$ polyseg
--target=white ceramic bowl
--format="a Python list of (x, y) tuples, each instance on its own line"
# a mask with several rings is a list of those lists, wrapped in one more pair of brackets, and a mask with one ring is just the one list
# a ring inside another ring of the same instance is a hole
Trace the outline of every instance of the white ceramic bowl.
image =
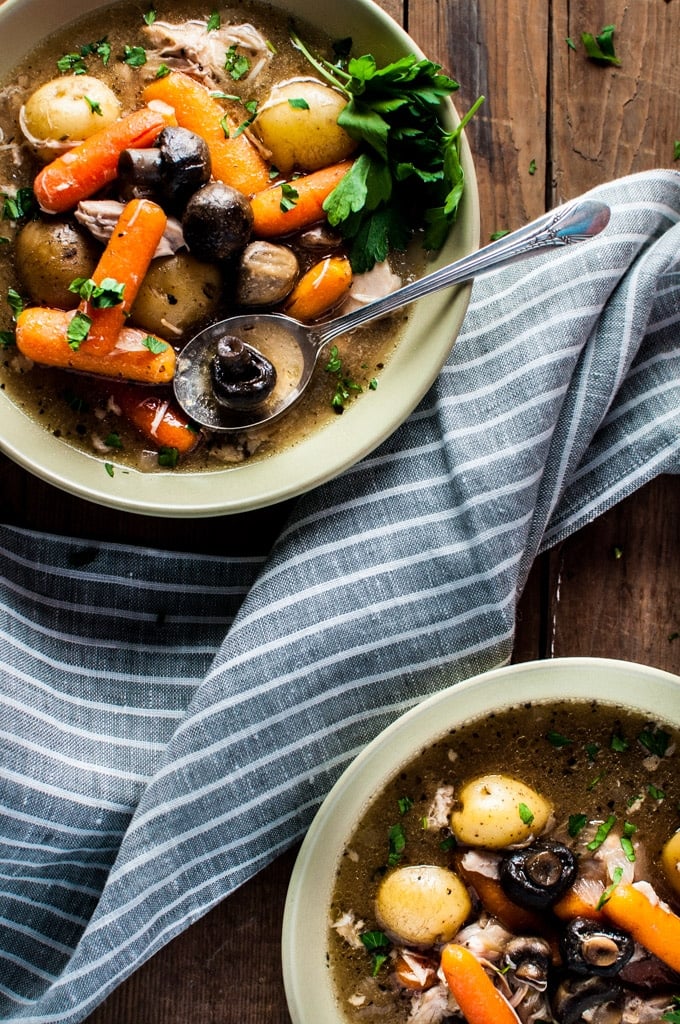
[[(18, 409), (4, 391), (0, 391), (0, 449), (32, 473), (62, 489), (96, 503), (133, 512), (170, 517), (190, 517), (242, 512), (292, 498), (334, 477), (372, 451), (404, 421), (430, 387), (450, 352), (467, 308), (469, 285), (422, 300), (397, 350), (381, 374), (380, 386), (314, 435), (277, 456), (205, 473), (106, 473), (102, 462), (56, 439)], [(353, 37), (356, 52), (372, 52), (380, 64), (419, 50), (405, 32), (371, 0), (345, 0), (320, 6), (316, 0), (281, 0), (281, 7), (312, 24), (319, 24), (333, 38)], [(103, 6), (99, 0), (8, 0), (0, 6), (0, 74), (2, 78), (36, 43), (36, 27), (44, 37), (82, 15)], [(468, 187), (453, 235), (432, 269), (479, 247), (479, 208), (474, 169), (469, 149), (465, 143), (461, 154)], [(457, 123), (453, 105), (449, 105), (449, 126)], [(164, 4), (164, 17), (171, 18), (171, 6)]]
[(401, 717), (366, 747), (339, 779), (320, 808), (303, 843), (292, 874), (285, 908), (282, 938), (282, 960), (286, 993), (293, 1024), (345, 1024), (335, 998), (327, 958), (329, 949), (328, 934), (330, 902), (340, 858), (361, 814), (387, 781), (419, 753), (450, 730), (487, 713), (523, 703), (563, 699), (588, 702), (593, 700), (641, 711), (680, 728), (680, 678), (652, 668), (614, 660), (574, 658), (534, 662), (494, 670), (441, 691)]

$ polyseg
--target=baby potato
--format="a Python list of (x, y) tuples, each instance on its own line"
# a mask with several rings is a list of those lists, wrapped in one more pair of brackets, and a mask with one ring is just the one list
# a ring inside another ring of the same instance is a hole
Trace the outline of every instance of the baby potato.
[(44, 160), (51, 160), (60, 152), (82, 141), (119, 118), (121, 111), (121, 104), (109, 86), (95, 77), (86, 75), (70, 75), (51, 80), (40, 87), (30, 96), (21, 112), (21, 127), (28, 140)]
[(459, 807), (451, 813), (451, 828), (457, 840), (462, 844), (480, 846), (490, 849), (502, 849), (511, 845), (527, 841), (531, 837), (540, 834), (546, 826), (552, 810), (550, 803), (523, 782), (500, 774), (490, 774), (478, 778), (465, 785), (458, 795)]
[(217, 266), (200, 261), (182, 250), (174, 255), (154, 260), (142, 283), (131, 310), (131, 322), (152, 333), (171, 340), (178, 337), (216, 311), (222, 289), (222, 274)]
[(378, 923), (394, 940), (411, 945), (426, 946), (451, 940), (458, 932), (471, 911), (471, 900), (466, 888), (456, 873), (444, 867), (433, 865), (411, 865), (397, 868), (385, 876), (378, 889), (375, 906)]
[(62, 309), (73, 309), (80, 300), (78, 295), (68, 290), (70, 283), (77, 278), (89, 278), (95, 269), (101, 250), (91, 237), (69, 221), (56, 219), (44, 220), (37, 219), (27, 222), (18, 234), (16, 242), (16, 265), (22, 286), (34, 302)]
[(261, 106), (252, 128), (271, 154), (272, 162), (282, 174), (287, 175), (295, 168), (310, 172), (343, 160), (353, 152), (357, 144), (337, 123), (337, 119), (347, 100), (341, 93), (313, 78), (296, 78), (275, 85)]
[(661, 858), (662, 866), (669, 882), (675, 893), (680, 894), (680, 830), (678, 830), (667, 840), (662, 849)]

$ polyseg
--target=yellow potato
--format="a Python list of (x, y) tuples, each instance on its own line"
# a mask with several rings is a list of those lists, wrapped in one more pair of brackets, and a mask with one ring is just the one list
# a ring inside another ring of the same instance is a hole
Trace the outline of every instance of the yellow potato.
[(51, 80), (40, 87), (30, 96), (21, 113), (21, 126), (28, 140), (44, 159), (51, 159), (60, 151), (82, 141), (113, 122), (121, 115), (121, 104), (111, 89), (99, 79), (86, 75), (70, 75)]
[(297, 78), (275, 85), (266, 101), (262, 104), (253, 125), (253, 129), (271, 154), (272, 162), (282, 174), (288, 174), (294, 169), (313, 171), (347, 158), (358, 145), (337, 123), (337, 118), (347, 101), (340, 92), (312, 78)]
[(451, 814), (451, 828), (457, 840), (462, 844), (480, 846), (491, 849), (501, 849), (511, 845), (524, 842), (543, 831), (551, 814), (551, 805), (533, 789), (516, 779), (498, 774), (490, 774), (474, 780), (465, 786), (458, 795), (459, 807)]
[(680, 896), (680, 829), (669, 838), (662, 849), (661, 860), (664, 871), (670, 884), (675, 892)]
[(131, 322), (150, 332), (171, 340), (178, 337), (216, 312), (224, 283), (222, 273), (218, 266), (201, 262), (183, 250), (174, 255), (154, 260), (142, 283), (131, 310)]
[(411, 865), (398, 868), (385, 876), (379, 887), (376, 898), (376, 916), (379, 924), (394, 940), (411, 945), (426, 946), (451, 940), (458, 932), (471, 911), (471, 900), (463, 883), (453, 871), (443, 867), (432, 865)]

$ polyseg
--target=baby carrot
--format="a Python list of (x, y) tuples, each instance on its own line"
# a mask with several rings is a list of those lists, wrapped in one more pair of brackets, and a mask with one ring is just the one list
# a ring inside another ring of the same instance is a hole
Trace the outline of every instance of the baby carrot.
[(442, 950), (441, 967), (450, 990), (457, 1002), (468, 1024), (519, 1024), (519, 1018), (509, 1003), (502, 995), (472, 952), (465, 947), (455, 943), (448, 943)]
[(211, 158), (212, 173), (215, 179), (227, 184), (248, 196), (266, 187), (269, 182), (269, 166), (245, 132), (237, 132), (239, 124), (229, 116), (225, 109), (210, 93), (206, 87), (181, 72), (172, 72), (167, 76), (152, 81), (144, 90), (144, 101), (159, 100), (173, 108), (178, 124), (203, 138), (208, 146)]
[(676, 971), (680, 971), (680, 918), (660, 903), (653, 903), (642, 891), (627, 883), (620, 883), (614, 887), (601, 907), (605, 916), (623, 930), (627, 932), (641, 945)]
[(510, 931), (515, 933), (545, 935), (550, 932), (544, 916), (519, 906), (508, 899), (497, 878), (490, 877), (481, 873), (468, 870), (462, 863), (462, 858), (457, 861), (457, 869), (465, 882), (474, 889), (483, 907), (488, 913), (496, 918)]
[(334, 307), (345, 297), (352, 283), (352, 272), (349, 260), (343, 256), (328, 256), (310, 268), (299, 280), (285, 303), (284, 309), (287, 314), (301, 321), (310, 323), (318, 319), (326, 312)]
[(350, 168), (352, 161), (346, 160), (292, 180), (282, 185), (278, 184), (259, 192), (250, 199), (254, 215), (253, 232), (254, 237), (265, 238), (279, 237), (308, 227), (324, 219), (323, 203)]
[(35, 178), (33, 187), (36, 198), (41, 208), (48, 213), (60, 213), (75, 207), (78, 202), (94, 194), (116, 178), (119, 154), (127, 148), (144, 148), (150, 146), (164, 127), (174, 123), (174, 116), (168, 111), (141, 108), (100, 130), (71, 150), (63, 154), (44, 167)]
[(125, 324), (130, 310), (165, 229), (167, 218), (161, 207), (147, 199), (134, 199), (125, 205), (96, 267), (91, 278), (98, 286), (108, 279), (124, 285), (123, 301), (106, 308), (96, 308), (89, 300), (82, 303), (78, 309), (92, 320), (84, 345), (93, 353), (106, 351), (115, 346), (119, 333)]
[[(599, 885), (599, 891), (588, 893), (585, 885), (578, 881), (551, 907), (553, 912), (560, 920), (570, 920), (580, 916), (593, 920), (602, 920), (604, 914), (596, 907), (603, 892), (603, 887)], [(597, 886), (594, 882), (590, 888), (597, 890)], [(593, 896), (592, 900), (588, 896)]]
[(148, 441), (160, 448), (175, 448), (180, 455), (192, 451), (198, 444), (201, 436), (181, 410), (171, 403), (168, 397), (132, 386), (115, 388), (113, 395), (123, 414), (144, 436)]
[(30, 306), (19, 314), (16, 325), (16, 341), (18, 349), (28, 358), (37, 363), (87, 373), (154, 384), (170, 382), (174, 375), (176, 357), (173, 348), (162, 340), (150, 336), (143, 331), (131, 328), (122, 328), (113, 348), (106, 351), (91, 351), (85, 342), (74, 348), (68, 341), (67, 330), (77, 312)]

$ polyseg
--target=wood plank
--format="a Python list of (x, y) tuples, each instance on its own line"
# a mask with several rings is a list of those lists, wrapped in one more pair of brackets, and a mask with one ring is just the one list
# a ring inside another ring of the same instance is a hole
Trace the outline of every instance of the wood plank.
[[(496, 230), (512, 230), (545, 211), (546, 133), (545, 134), (548, 70), (549, 6), (542, 0), (529, 0), (525, 3), (459, 0), (419, 0), (408, 7), (408, 29), (414, 39), (431, 58), (438, 61), (461, 85), (454, 102), (460, 113), (466, 112), (480, 95), (486, 96), (485, 103), (466, 130), (475, 159), (480, 197), (483, 242)], [(532, 174), (532, 160), (537, 170)]]
[[(653, 0), (582, 0), (576, 5), (567, 0), (553, 2), (551, 108), (553, 202), (561, 202), (605, 180), (656, 167), (673, 166), (673, 142), (680, 134), (680, 65), (677, 58), (680, 35), (680, 3)], [(602, 66), (586, 58), (580, 35), (584, 31), (597, 34), (606, 25), (615, 25), (614, 48), (622, 66)], [(565, 39), (572, 38), (578, 49), (571, 50)]]

